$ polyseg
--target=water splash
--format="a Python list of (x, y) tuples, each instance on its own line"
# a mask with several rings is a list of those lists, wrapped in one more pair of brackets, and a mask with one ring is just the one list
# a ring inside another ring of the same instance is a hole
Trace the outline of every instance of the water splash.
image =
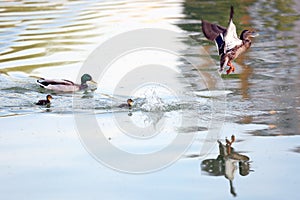
[(141, 109), (145, 111), (151, 112), (158, 111), (164, 111), (165, 106), (166, 104), (163, 100), (163, 99), (158, 96), (156, 91), (155, 88), (149, 88), (145, 93), (145, 98), (143, 104), (141, 105)]

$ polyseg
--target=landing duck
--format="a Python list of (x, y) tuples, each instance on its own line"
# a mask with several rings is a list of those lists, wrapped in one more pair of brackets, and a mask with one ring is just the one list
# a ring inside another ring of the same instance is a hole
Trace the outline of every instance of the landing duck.
[(83, 74), (81, 78), (81, 83), (79, 84), (77, 84), (71, 81), (63, 79), (46, 79), (42, 78), (38, 80), (37, 81), (36, 83), (41, 87), (46, 89), (61, 92), (75, 92), (81, 90), (87, 89), (88, 87), (87, 81), (95, 82), (92, 79), (91, 75), (87, 74)]
[(251, 44), (251, 38), (258, 35), (253, 31), (247, 30), (243, 30), (240, 35), (240, 37), (237, 36), (236, 27), (233, 21), (234, 10), (233, 6), (231, 6), (229, 22), (227, 28), (224, 27), (217, 24), (214, 24), (204, 20), (202, 20), (202, 31), (207, 39), (215, 42), (217, 46), (220, 57), (220, 72), (222, 72), (225, 67), (229, 65), (229, 69), (225, 72), (228, 74), (235, 71), (235, 68), (232, 63), (233, 60), (250, 48)]

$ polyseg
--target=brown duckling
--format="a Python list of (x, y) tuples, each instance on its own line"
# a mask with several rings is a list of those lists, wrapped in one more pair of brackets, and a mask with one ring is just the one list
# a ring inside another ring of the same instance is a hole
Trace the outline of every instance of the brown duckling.
[(50, 95), (47, 95), (46, 98), (46, 100), (40, 100), (35, 104), (38, 105), (50, 105), (51, 102), (50, 101), (54, 98)]
[(127, 99), (127, 104), (124, 103), (119, 105), (119, 108), (124, 108), (125, 107), (132, 108), (134, 101), (130, 98), (131, 99)]

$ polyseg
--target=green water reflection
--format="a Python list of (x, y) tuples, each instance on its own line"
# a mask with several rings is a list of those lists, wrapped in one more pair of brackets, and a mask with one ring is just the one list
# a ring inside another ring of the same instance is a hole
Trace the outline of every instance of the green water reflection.
[[(238, 33), (245, 28), (254, 28), (261, 35), (253, 41), (253, 47), (236, 61), (238, 72), (229, 76), (221, 76), (228, 94), (226, 98), (226, 120), (221, 133), (222, 137), (234, 134), (240, 139), (235, 142), (237, 153), (251, 157), (251, 168), (246, 164), (246, 172), (255, 171), (244, 176), (236, 176), (229, 186), (236, 188), (237, 199), (299, 199), (299, 158), (300, 112), (299, 29), (300, 25), (299, 4), (291, 0), (279, 0), (269, 1), (257, 0), (231, 1), (227, 0), (209, 1), (192, 0), (140, 1), (133, 0), (117, 1), (0, 1), (0, 60), (0, 121), (1, 125), (0, 138), (0, 179), (2, 184), (0, 191), (4, 199), (95, 199), (99, 198), (114, 199), (226, 199), (232, 196), (228, 190), (228, 180), (224, 176), (224, 167), (219, 171), (221, 165), (214, 165), (216, 172), (221, 172), (223, 176), (205, 176), (200, 173), (201, 164), (208, 160), (216, 162), (219, 152), (217, 141), (212, 141), (215, 147), (205, 159), (199, 155), (199, 147), (203, 142), (207, 127), (193, 124), (177, 131), (183, 134), (195, 134), (195, 141), (187, 153), (195, 156), (187, 156), (169, 167), (156, 173), (137, 176), (119, 173), (105, 167), (94, 160), (82, 146), (75, 129), (72, 106), (72, 95), (57, 94), (49, 110), (33, 106), (37, 99), (43, 99), (46, 94), (35, 85), (36, 76), (55, 76), (74, 80), (77, 71), (90, 51), (117, 29), (132, 26), (132, 21), (148, 26), (162, 21), (169, 23), (175, 30), (179, 27), (199, 43), (188, 43), (195, 49), (204, 48), (217, 64), (198, 63), (204, 65), (203, 72), (217, 70), (218, 57), (215, 46), (212, 42), (207, 41), (201, 32), (201, 18), (226, 26), (231, 4), (235, 7), (234, 20), (237, 26)], [(123, 112), (114, 108), (114, 102), (97, 91), (91, 95), (80, 94), (76, 96), (85, 105), (95, 106), (99, 123), (108, 124), (113, 112)], [(190, 109), (201, 109), (198, 101), (211, 99), (199, 97), (195, 101), (184, 106)], [(208, 106), (204, 106), (200, 117), (211, 114)], [(194, 85), (193, 73), (188, 70), (184, 73)], [(136, 116), (134, 109), (129, 115)], [(199, 54), (191, 56), (199, 58)], [(171, 107), (172, 112), (178, 112)]]
[[(236, 90), (235, 94), (245, 101), (252, 105), (248, 110), (263, 110), (271, 113), (278, 111), (275, 116), (269, 115), (262, 117), (248, 116), (239, 121), (248, 123), (253, 122), (266, 123), (273, 127), (270, 131), (256, 132), (255, 135), (289, 135), (300, 134), (298, 122), (300, 121), (299, 113), (297, 110), (300, 102), (296, 100), (300, 96), (299, 91), (294, 86), (299, 84), (298, 77), (299, 72), (298, 67), (300, 65), (297, 46), (298, 35), (295, 30), (296, 24), (300, 18), (299, 12), (294, 9), (296, 5), (294, 1), (215, 1), (204, 1), (188, 0), (184, 2), (184, 8), (185, 18), (195, 20), (204, 19), (227, 27), (230, 4), (235, 7), (234, 21), (237, 27), (238, 34), (244, 29), (254, 29), (261, 35), (253, 41), (252, 48), (245, 54), (239, 57), (236, 61), (241, 70), (235, 74), (227, 76), (222, 76), (229, 88)], [(179, 26), (185, 30), (198, 33), (195, 37), (202, 45), (206, 46), (209, 52), (213, 57), (218, 65), (218, 56), (214, 44), (206, 39), (200, 32), (201, 28), (200, 23), (194, 23), (180, 24)], [(232, 87), (233, 79), (239, 79), (238, 87)], [(238, 101), (240, 99), (232, 98)]]

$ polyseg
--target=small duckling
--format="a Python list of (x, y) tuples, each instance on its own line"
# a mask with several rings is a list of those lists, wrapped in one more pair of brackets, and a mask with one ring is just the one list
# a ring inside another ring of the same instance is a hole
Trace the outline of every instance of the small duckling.
[(124, 103), (119, 105), (119, 108), (129, 107), (127, 108), (131, 109), (132, 108), (134, 101), (130, 98), (131, 99), (127, 99), (127, 104)]
[(54, 98), (50, 95), (47, 95), (46, 98), (46, 100), (40, 100), (35, 104), (38, 105), (50, 105), (51, 102), (50, 101)]

